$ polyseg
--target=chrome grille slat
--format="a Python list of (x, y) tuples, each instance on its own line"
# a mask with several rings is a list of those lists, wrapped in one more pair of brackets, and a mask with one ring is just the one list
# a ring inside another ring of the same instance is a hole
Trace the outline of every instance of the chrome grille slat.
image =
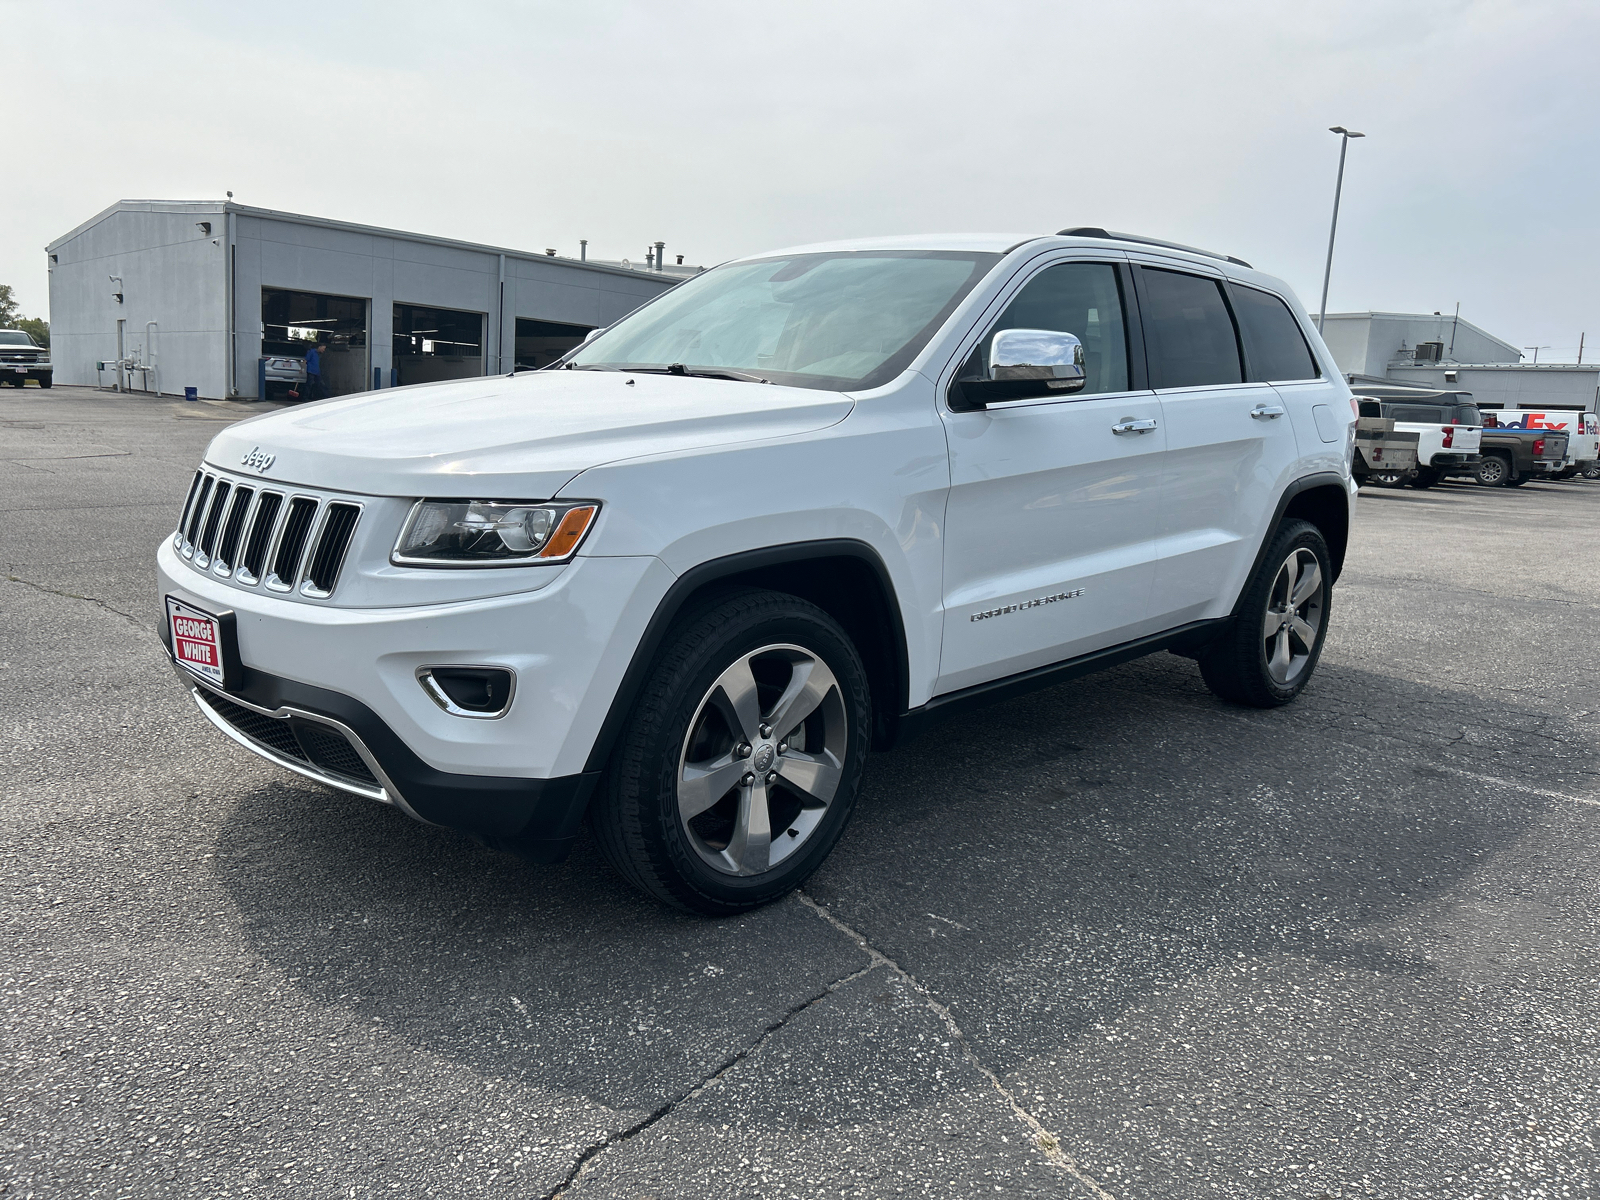
[(301, 589), (303, 595), (314, 598), (325, 598), (332, 593), (361, 512), (360, 506), (349, 502), (331, 501), (324, 507), (321, 524), (312, 540)]
[(273, 548), (269, 556), (270, 568), (265, 578), (265, 585), (272, 590), (292, 591), (300, 577), (311, 533), (320, 503), (315, 497), (297, 495), (290, 500)]
[(255, 499), (255, 489), (238, 484), (234, 489), (229, 511), (222, 527), (221, 540), (217, 547), (212, 569), (214, 573), (224, 576), (231, 574), (244, 525)]
[(283, 504), (283, 494), (264, 490), (259, 495), (249, 532), (235, 577), (242, 583), (252, 586), (259, 583)]
[(232, 492), (232, 485), (227, 481), (218, 479), (213, 487), (210, 504), (202, 524), (194, 558), (195, 565), (202, 570), (209, 566), (220, 522)]
[(197, 470), (192, 479), (183, 507), (174, 537), (174, 545), (181, 548), (184, 540), (184, 533), (192, 507), (204, 473)]
[(195, 499), (184, 534), (182, 552), (187, 557), (192, 557), (194, 546), (201, 521), (208, 504), (214, 480), (213, 476), (204, 473), (199, 491)]
[(336, 587), (366, 505), (359, 499), (262, 486), (268, 481), (235, 476), (203, 466), (193, 475), (173, 539), (174, 548), (197, 569), (241, 587), (262, 587), (311, 600), (326, 600)]

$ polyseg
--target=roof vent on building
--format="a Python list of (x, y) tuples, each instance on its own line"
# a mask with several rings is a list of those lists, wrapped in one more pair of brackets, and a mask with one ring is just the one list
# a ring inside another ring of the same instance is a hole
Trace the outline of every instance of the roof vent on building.
[(547, 256), (555, 256), (557, 252), (555, 248), (547, 248), (545, 252)]

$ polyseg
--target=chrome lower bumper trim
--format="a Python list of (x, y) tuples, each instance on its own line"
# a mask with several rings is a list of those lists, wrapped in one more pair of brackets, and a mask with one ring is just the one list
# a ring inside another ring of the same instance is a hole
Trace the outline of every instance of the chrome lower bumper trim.
[(270, 718), (283, 719), (293, 716), (319, 723), (339, 732), (380, 783), (377, 787), (318, 769), (315, 765), (295, 760), (246, 736), (206, 702), (206, 695), (213, 690), (196, 681), (193, 675), (175, 667), (203, 715), (224, 734), (242, 747), (282, 768), (336, 789), (395, 807), (416, 820), (429, 824), (406, 802), (360, 737), (345, 724), (322, 714), (288, 706), (271, 711), (227, 693), (216, 693), (231, 703)]

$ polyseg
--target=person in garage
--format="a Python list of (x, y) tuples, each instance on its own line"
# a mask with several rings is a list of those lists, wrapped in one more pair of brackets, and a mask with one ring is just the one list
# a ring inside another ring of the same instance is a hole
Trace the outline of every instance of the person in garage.
[(307, 377), (302, 399), (308, 401), (317, 401), (326, 397), (321, 368), (322, 353), (327, 349), (327, 343), (319, 339), (306, 353), (306, 369)]

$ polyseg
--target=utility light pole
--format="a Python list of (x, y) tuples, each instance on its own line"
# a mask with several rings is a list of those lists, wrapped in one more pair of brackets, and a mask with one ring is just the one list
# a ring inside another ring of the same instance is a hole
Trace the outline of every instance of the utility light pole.
[(1365, 137), (1363, 133), (1350, 131), (1341, 126), (1330, 127), (1330, 131), (1341, 135), (1341, 147), (1330, 233), (1318, 324), (1319, 333), (1323, 332), (1327, 308), (1327, 299), (1331, 274), (1331, 267), (1347, 148), (1349, 139)]
[(1529, 346), (1522, 349), (1527, 350), (1532, 350), (1534, 354), (1532, 365), (1537, 366), (1538, 362), (1538, 354), (1541, 349), (1553, 348), (1549, 346)]

